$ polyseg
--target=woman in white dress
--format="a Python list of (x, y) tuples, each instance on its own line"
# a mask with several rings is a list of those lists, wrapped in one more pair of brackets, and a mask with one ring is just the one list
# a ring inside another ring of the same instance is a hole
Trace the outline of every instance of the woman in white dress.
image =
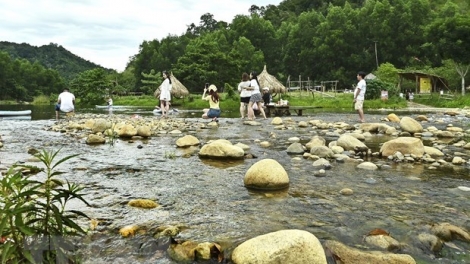
[(161, 85), (160, 88), (161, 88), (160, 93), (160, 108), (162, 112), (162, 118), (167, 116), (171, 99), (171, 95), (170, 93), (172, 88), (172, 84), (170, 76), (168, 72), (167, 71), (163, 71), (163, 76), (164, 80)]

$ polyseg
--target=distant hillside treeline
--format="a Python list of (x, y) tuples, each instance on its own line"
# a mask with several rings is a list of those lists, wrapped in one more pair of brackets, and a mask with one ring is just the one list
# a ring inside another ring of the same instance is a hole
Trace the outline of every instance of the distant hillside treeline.
[(80, 73), (89, 70), (96, 68), (103, 68), (103, 67), (82, 58), (72, 53), (59, 45), (52, 43), (38, 47), (23, 43), (19, 44), (10, 42), (0, 41), (0, 51), (5, 51), (14, 59), (25, 59), (33, 63), (37, 61), (46, 68), (57, 70), (59, 74), (63, 77), (66, 83), (70, 82), (73, 79)]
[[(0, 42), (0, 98), (14, 98), (20, 100), (28, 100), (35, 95), (57, 93), (65, 85), (70, 85), (74, 92), (87, 102), (100, 99), (109, 94), (123, 94), (132, 91), (150, 94), (158, 87), (145, 83), (145, 76), (156, 71), (157, 83), (161, 81), (161, 71), (169, 70), (192, 92), (200, 92), (205, 83), (214, 83), (223, 90), (232, 89), (237, 85), (243, 72), (261, 71), (266, 64), (268, 72), (276, 76), (284, 84), (289, 76), (296, 81), (301, 74), (303, 80), (309, 78), (315, 82), (338, 80), (340, 89), (349, 88), (356, 82), (357, 71), (380, 73), (381, 67), (390, 69), (390, 84), (396, 85), (394, 78), (398, 69), (428, 71), (446, 78), (452, 89), (457, 89), (462, 82), (462, 77), (457, 74), (456, 68), (464, 69), (470, 62), (470, 3), (465, 0), (285, 0), (278, 5), (259, 6), (253, 5), (249, 8), (250, 15), (236, 15), (230, 23), (215, 20), (210, 13), (203, 14), (199, 23), (188, 25), (186, 32), (179, 36), (171, 34), (161, 39), (143, 40), (138, 53), (132, 56), (125, 71), (121, 73), (104, 69), (71, 53), (61, 46), (54, 44), (38, 47), (22, 44)], [(470, 77), (466, 76), (467, 86)]]

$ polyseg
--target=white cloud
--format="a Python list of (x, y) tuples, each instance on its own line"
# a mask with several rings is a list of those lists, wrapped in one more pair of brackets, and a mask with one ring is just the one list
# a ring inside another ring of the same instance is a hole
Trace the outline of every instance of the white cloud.
[(0, 41), (23, 43), (39, 46), (55, 43), (62, 46), (73, 53), (85, 59), (106, 67), (123, 71), (130, 57), (138, 53), (139, 45), (144, 41), (163, 38), (169, 35), (181, 35), (191, 23), (199, 24), (201, 16), (206, 13), (211, 13), (215, 20), (230, 22), (238, 14), (248, 14), (248, 10), (255, 1), (257, 6), (278, 5), (282, 0), (208, 0), (204, 1), (190, 0), (138, 0), (130, 1), (92, 0), (22, 0), (18, 1), (0, 0)]

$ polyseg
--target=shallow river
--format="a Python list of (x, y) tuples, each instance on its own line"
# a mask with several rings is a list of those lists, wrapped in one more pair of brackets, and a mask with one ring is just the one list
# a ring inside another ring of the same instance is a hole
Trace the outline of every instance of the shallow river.
[[(322, 241), (332, 238), (350, 246), (367, 249), (362, 237), (375, 228), (387, 230), (397, 240), (408, 245), (399, 252), (409, 254), (419, 263), (470, 263), (470, 245), (454, 240), (454, 247), (445, 247), (441, 256), (434, 256), (417, 246), (416, 236), (430, 224), (446, 222), (462, 227), (470, 228), (470, 192), (460, 191), (459, 186), (470, 187), (469, 169), (466, 165), (447, 168), (428, 169), (429, 164), (413, 163), (395, 163), (384, 158), (370, 157), (366, 159), (375, 163), (389, 165), (375, 171), (357, 169), (357, 162), (332, 163), (332, 168), (326, 171), (326, 177), (315, 177), (311, 159), (296, 160), (284, 150), (291, 144), (287, 139), (296, 136), (305, 144), (315, 135), (325, 136), (324, 131), (298, 127), (288, 130), (275, 130), (269, 120), (260, 120), (263, 126), (246, 126), (240, 119), (221, 119), (218, 128), (182, 132), (194, 135), (203, 143), (212, 139), (225, 138), (235, 144), (240, 142), (250, 146), (250, 151), (257, 158), (240, 161), (221, 161), (200, 159), (197, 154), (199, 148), (177, 149), (174, 141), (181, 136), (163, 135), (133, 142), (118, 140), (114, 146), (107, 145), (89, 146), (81, 139), (45, 130), (54, 120), (0, 120), (0, 133), (5, 145), (0, 150), (0, 165), (7, 166), (19, 161), (28, 163), (28, 148), (61, 150), (60, 156), (81, 154), (60, 166), (64, 179), (84, 185), (89, 208), (80, 203), (71, 203), (71, 208), (82, 210), (89, 216), (102, 221), (98, 229), (79, 244), (86, 263), (174, 263), (165, 252), (166, 246), (147, 233), (130, 238), (121, 238), (117, 230), (123, 226), (133, 224), (154, 227), (169, 225), (182, 225), (186, 227), (176, 238), (203, 242), (217, 242), (223, 246), (226, 257), (241, 242), (259, 235), (283, 229), (300, 229), (310, 231)], [(264, 158), (276, 159), (289, 174), (290, 184), (288, 190), (269, 193), (251, 191), (243, 186), (243, 177), (252, 164)], [(357, 117), (355, 113), (320, 113), (313, 116), (291, 117), (294, 121), (317, 119), (333, 122), (342, 121), (353, 124)], [(126, 202), (136, 197), (156, 200), (162, 206), (149, 210), (129, 207)], [(440, 113), (427, 115), (467, 129), (469, 121), (465, 118), (444, 116)], [(380, 144), (392, 138), (380, 134), (366, 139), (365, 144), (374, 151), (378, 151)], [(377, 122), (387, 114), (366, 114), (368, 122)], [(347, 187), (354, 191), (353, 196), (343, 196), (338, 191)], [(257, 139), (271, 142), (271, 147), (265, 148), (256, 143)], [(195, 118), (185, 118), (189, 122), (208, 122)], [(444, 128), (446, 124), (438, 124), (431, 121), (428, 125)], [(448, 155), (455, 150), (447, 148)], [(327, 142), (336, 139), (327, 137)], [(273, 132), (277, 137), (270, 137)]]

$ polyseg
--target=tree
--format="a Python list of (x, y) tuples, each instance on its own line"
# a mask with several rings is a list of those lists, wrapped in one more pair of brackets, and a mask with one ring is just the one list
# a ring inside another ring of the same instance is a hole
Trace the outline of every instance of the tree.
[(468, 18), (468, 14), (464, 14), (455, 4), (449, 2), (444, 5), (442, 12), (439, 15), (426, 29), (426, 39), (429, 41), (422, 46), (433, 52), (435, 57), (440, 61), (451, 59), (454, 63), (455, 70), (457, 71), (461, 78), (461, 94), (465, 96), (465, 79), (470, 67), (470, 21)]
[(81, 73), (74, 79), (72, 81), (70, 85), (71, 90), (80, 101), (81, 102), (86, 105), (91, 104), (99, 104), (103, 102), (111, 89), (111, 84), (107, 78), (107, 74), (104, 69), (99, 68), (94, 69), (86, 71)]

